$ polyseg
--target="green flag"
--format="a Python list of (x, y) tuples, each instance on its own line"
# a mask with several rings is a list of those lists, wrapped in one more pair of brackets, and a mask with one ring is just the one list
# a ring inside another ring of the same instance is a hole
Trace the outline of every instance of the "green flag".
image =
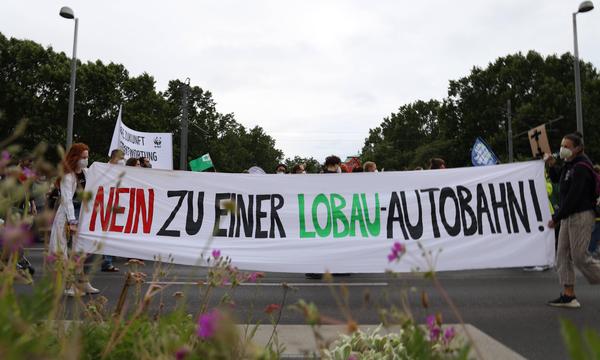
[(200, 157), (189, 162), (189, 165), (192, 171), (200, 172), (213, 167), (213, 164), (209, 154), (207, 153)]

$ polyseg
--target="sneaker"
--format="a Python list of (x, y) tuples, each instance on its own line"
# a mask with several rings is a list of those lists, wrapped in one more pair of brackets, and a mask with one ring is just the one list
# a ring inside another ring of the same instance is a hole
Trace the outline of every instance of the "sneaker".
[(323, 278), (323, 274), (317, 273), (306, 273), (305, 276), (309, 279), (318, 280)]
[(575, 296), (568, 296), (564, 295), (561, 293), (560, 297), (554, 300), (548, 302), (547, 305), (555, 307), (576, 308), (580, 308), (581, 306), (579, 302), (577, 300)]
[(91, 282), (86, 282), (83, 287), (83, 290), (88, 294), (96, 294), (100, 293), (100, 290), (93, 287), (90, 283)]
[(74, 286), (72, 286), (69, 288), (64, 290), (64, 294), (65, 296), (74, 297), (76, 296), (81, 297), (86, 295), (86, 293), (80, 290)]

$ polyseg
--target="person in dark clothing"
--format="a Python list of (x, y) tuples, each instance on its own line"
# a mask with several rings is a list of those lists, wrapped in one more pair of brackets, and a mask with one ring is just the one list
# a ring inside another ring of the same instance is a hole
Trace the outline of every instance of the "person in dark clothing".
[(335, 174), (336, 173), (342, 173), (341, 164), (341, 160), (338, 156), (334, 155), (333, 155), (326, 157), (323, 167), (323, 173)]
[(429, 164), (429, 169), (444, 169), (446, 168), (446, 164), (444, 160), (440, 158), (431, 158)]
[(563, 291), (557, 299), (548, 302), (549, 306), (576, 308), (581, 306), (576, 297), (574, 288), (575, 278), (574, 266), (576, 266), (586, 278), (590, 284), (600, 284), (600, 261), (593, 259), (587, 250), (590, 242), (595, 220), (595, 177), (593, 173), (593, 165), (584, 152), (583, 137), (578, 133), (565, 135), (561, 142), (560, 157), (564, 162), (563, 167), (558, 167), (554, 158), (547, 153), (544, 158), (549, 168), (549, 175), (552, 182), (559, 182), (559, 199), (560, 207), (554, 214), (548, 224), (548, 228), (555, 228), (556, 224), (560, 223), (560, 227), (556, 260), (556, 266), (560, 283), (563, 287)]
[(284, 164), (279, 164), (276, 166), (275, 173), (278, 174), (286, 174), (287, 172), (287, 166)]
[(297, 164), (293, 166), (291, 174), (306, 174), (305, 165), (303, 164)]
[(145, 157), (141, 157), (138, 159), (140, 163), (140, 167), (147, 168), (152, 168), (152, 165), (149, 159), (150, 158)]
[(138, 158), (129, 158), (126, 162), (126, 166), (141, 167), (140, 162)]

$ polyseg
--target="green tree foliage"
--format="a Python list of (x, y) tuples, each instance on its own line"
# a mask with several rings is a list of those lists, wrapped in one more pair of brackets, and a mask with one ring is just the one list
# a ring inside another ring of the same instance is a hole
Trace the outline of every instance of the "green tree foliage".
[[(554, 55), (545, 57), (531, 50), (525, 55), (519, 53), (499, 58), (484, 69), (474, 67), (468, 76), (450, 81), (447, 97), (442, 100), (418, 101), (400, 107), (398, 111), (385, 118), (379, 127), (370, 130), (362, 151), (362, 159), (376, 161), (379, 167), (398, 170), (426, 165), (430, 157), (442, 157), (453, 167), (470, 165), (470, 149), (477, 136), (484, 138), (504, 163), (508, 160), (506, 102), (512, 100), (512, 128), (515, 135), (558, 117), (563, 119), (547, 127), (553, 151), (557, 151), (562, 135), (575, 131), (576, 124), (574, 95), (573, 58), (570, 54)], [(589, 63), (581, 62), (584, 123), (586, 150), (593, 159), (600, 160), (600, 77), (595, 67)], [(528, 137), (524, 134), (514, 138), (514, 151), (516, 159), (531, 159), (531, 152)]]
[(296, 156), (293, 158), (286, 158), (284, 163), (287, 167), (291, 173), (293, 167), (298, 164), (304, 164), (306, 173), (319, 173), (321, 169), (321, 165), (318, 160), (312, 157), (304, 157)]
[[(92, 160), (106, 161), (112, 135), (120, 103), (123, 107), (123, 120), (126, 125), (139, 131), (158, 132), (172, 132), (174, 136), (174, 164), (177, 169), (179, 163), (181, 95), (182, 81), (170, 81), (165, 92), (157, 91), (154, 78), (146, 73), (132, 77), (123, 65), (98, 61), (78, 64), (74, 127), (74, 141), (86, 142), (90, 147)], [(43, 141), (52, 146), (65, 145), (70, 73), (70, 58), (31, 41), (6, 38), (0, 33), (0, 108), (5, 113), (0, 128), (0, 138), (7, 138), (22, 118), (29, 118), (29, 127), (22, 141), (23, 149), (32, 149)], [(211, 93), (197, 86), (192, 86), (188, 100), (189, 126), (188, 161), (209, 152), (218, 171), (229, 172), (240, 172), (254, 165), (271, 170), (283, 157), (283, 153), (275, 147), (275, 140), (260, 127), (247, 129), (235, 120), (234, 114), (222, 114), (218, 112)]]

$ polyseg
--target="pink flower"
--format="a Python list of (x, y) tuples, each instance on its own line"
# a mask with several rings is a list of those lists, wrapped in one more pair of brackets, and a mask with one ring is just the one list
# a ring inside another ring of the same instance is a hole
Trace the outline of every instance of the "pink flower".
[(221, 257), (221, 253), (220, 250), (216, 249), (215, 248), (212, 252), (212, 257), (215, 259), (217, 259)]
[(358, 360), (358, 358), (355, 354), (351, 354), (347, 359), (348, 360)]
[(397, 252), (400, 253), (404, 253), (406, 250), (405, 246), (399, 242), (395, 242), (393, 245), (392, 249)]
[(51, 253), (46, 256), (46, 262), (49, 263), (54, 263), (58, 258), (55, 253)]
[(3, 150), (1, 154), (1, 159), (4, 161), (9, 161), (11, 157), (11, 156), (10, 152), (9, 152), (5, 150)]
[(429, 329), (429, 337), (430, 341), (437, 341), (439, 338), (442, 332), (441, 328), (438, 323), (438, 319), (437, 319), (436, 315), (429, 315), (426, 320), (428, 331)]
[(437, 324), (436, 316), (432, 314), (433, 315), (429, 315), (426, 320), (427, 326), (427, 327), (431, 329), (432, 328), (436, 326)]
[(29, 168), (25, 167), (22, 171), (24, 176), (27, 178), (32, 178), (36, 176), (36, 175), (35, 171)]
[(182, 360), (186, 358), (190, 351), (187, 348), (183, 347), (182, 346), (175, 354), (175, 356), (176, 360)]
[(431, 329), (430, 328), (429, 335), (431, 341), (435, 341), (439, 338), (441, 331), (442, 330), (438, 327), (435, 327)]
[(392, 262), (400, 258), (401, 255), (405, 253), (406, 249), (404, 245), (399, 242), (395, 242), (392, 247), (390, 253), (387, 257), (389, 262)]
[(453, 327), (448, 327), (444, 332), (444, 339), (446, 343), (448, 343), (452, 341), (456, 334), (455, 328)]
[(246, 281), (254, 283), (255, 282), (260, 278), (264, 277), (264, 273), (260, 272), (254, 272), (250, 274), (249, 274)]
[(221, 282), (221, 285), (231, 285), (230, 279), (228, 277), (224, 277)]
[(213, 309), (212, 311), (200, 315), (198, 320), (197, 335), (200, 338), (205, 340), (209, 339), (213, 337), (216, 331), (217, 325), (220, 315), (217, 309)]

